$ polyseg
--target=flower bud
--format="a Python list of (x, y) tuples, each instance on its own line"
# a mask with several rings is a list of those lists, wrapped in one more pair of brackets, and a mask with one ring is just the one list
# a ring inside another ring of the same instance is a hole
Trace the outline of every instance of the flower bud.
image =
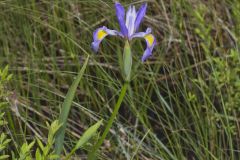
[(125, 79), (126, 81), (130, 81), (131, 74), (132, 62), (132, 55), (130, 46), (128, 41), (125, 42), (125, 43), (123, 55), (123, 63), (124, 71)]

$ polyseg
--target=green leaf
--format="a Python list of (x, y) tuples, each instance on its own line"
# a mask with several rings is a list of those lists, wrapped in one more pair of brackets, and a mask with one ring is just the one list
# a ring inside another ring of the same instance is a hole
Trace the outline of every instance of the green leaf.
[(99, 121), (85, 131), (79, 140), (74, 148), (75, 149), (77, 149), (84, 145), (96, 132), (97, 130), (100, 126), (102, 122), (102, 120)]
[(39, 146), (42, 151), (44, 150), (44, 146), (39, 138), (37, 138), (37, 142)]
[(48, 158), (48, 159), (53, 160), (54, 159), (58, 159), (60, 157), (57, 155), (50, 155)]
[(5, 80), (8, 74), (8, 65), (3, 69), (2, 74), (3, 75), (1, 75), (4, 80)]
[(6, 146), (1, 146), (0, 144), (0, 152), (6, 148)]
[(128, 41), (125, 42), (125, 43), (123, 55), (123, 61), (124, 65), (123, 63), (124, 71), (125, 79), (126, 81), (130, 81), (131, 72), (132, 64), (132, 55), (130, 46)]
[(72, 154), (74, 154), (75, 151), (81, 147), (87, 142), (88, 142), (91, 137), (95, 134), (102, 123), (102, 120), (99, 121), (87, 129), (80, 138), (77, 143), (73, 149), (67, 157), (66, 160), (69, 159)]
[[(8, 106), (8, 102), (0, 102), (0, 109), (3, 109)], [(0, 117), (1, 119), (1, 114)]]
[(60, 155), (61, 152), (63, 147), (64, 142), (65, 132), (67, 121), (68, 116), (71, 106), (74, 96), (80, 81), (83, 75), (87, 65), (88, 64), (89, 56), (88, 56), (83, 65), (83, 66), (71, 86), (62, 105), (61, 111), (60, 114), (59, 119), (58, 119), (60, 124), (62, 124), (61, 128), (58, 131), (56, 135), (55, 148), (55, 153), (58, 155)]
[(6, 121), (0, 120), (0, 126), (2, 126), (8, 124)]
[(2, 143), (5, 141), (6, 137), (6, 136), (3, 132), (0, 136), (0, 142)]
[(39, 147), (36, 151), (35, 155), (36, 159), (37, 160), (42, 160), (42, 157), (39, 149)]
[(2, 118), (5, 114), (5, 112), (4, 112), (0, 114), (0, 118)]
[(36, 141), (34, 141), (30, 143), (27, 148), (28, 150), (29, 152), (33, 146), (34, 146), (35, 142)]
[(14, 74), (11, 74), (7, 76), (6, 80), (9, 81), (12, 79), (13, 75)]
[(2, 155), (1, 157), (0, 155), (0, 160), (2, 160), (6, 159), (10, 157), (9, 155)]
[(3, 142), (3, 146), (4, 144), (6, 146), (10, 141), (11, 143), (11, 139), (7, 139)]

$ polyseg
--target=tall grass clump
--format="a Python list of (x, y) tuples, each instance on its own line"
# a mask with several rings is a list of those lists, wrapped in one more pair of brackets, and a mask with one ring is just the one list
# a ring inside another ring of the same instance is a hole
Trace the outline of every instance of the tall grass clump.
[[(139, 39), (134, 40), (131, 50), (133, 56), (132, 77), (118, 112), (108, 133), (96, 153), (96, 159), (214, 159), (240, 159), (240, 130), (239, 126), (240, 104), (240, 56), (239, 52), (240, 42), (240, 4), (238, 0), (211, 0), (207, 1), (201, 0), (148, 0), (144, 1), (132, 0), (120, 0), (121, 4), (127, 9), (131, 4), (140, 7), (145, 1), (149, 6), (141, 28), (144, 32), (150, 25), (157, 41), (153, 54), (146, 62), (139, 61), (145, 48), (145, 42)], [(0, 147), (0, 159), (86, 159), (89, 153), (101, 138), (102, 134), (118, 100), (124, 80), (123, 76), (124, 66), (122, 54), (124, 41), (114, 37), (110, 37), (103, 41), (98, 54), (93, 53), (90, 46), (92, 41), (92, 32), (97, 28), (103, 26), (119, 29), (115, 14), (114, 1), (82, 0), (54, 1), (13, 0), (0, 2)], [(65, 134), (61, 140), (62, 144), (61, 151), (56, 152), (56, 140), (63, 127)], [(81, 77), (69, 99), (67, 94), (79, 75), (81, 71)], [(63, 105), (69, 100), (67, 115), (63, 119), (59, 118), (65, 109)]]

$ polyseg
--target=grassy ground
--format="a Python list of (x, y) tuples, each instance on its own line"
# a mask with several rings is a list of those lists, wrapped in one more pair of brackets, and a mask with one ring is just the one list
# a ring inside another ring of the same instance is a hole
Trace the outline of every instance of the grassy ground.
[[(145, 47), (144, 41), (136, 40), (133, 45), (133, 72), (134, 76), (119, 112), (118, 116), (98, 155), (99, 159), (177, 159), (208, 159), (227, 159), (232, 160), (240, 158), (240, 128), (239, 124), (240, 108), (240, 56), (239, 52), (240, 42), (240, 0), (148, 0), (148, 11), (140, 30), (145, 30), (148, 26), (152, 27), (153, 32), (157, 39), (157, 44), (151, 58), (143, 64), (140, 59)], [(122, 48), (124, 43), (121, 39), (113, 37), (106, 38), (101, 45), (99, 54), (94, 54), (91, 50), (92, 33), (95, 29), (104, 25), (110, 28), (115, 29), (119, 27), (116, 19), (113, 1), (89, 0), (61, 0), (57, 1), (37, 0), (1, 0), (0, 5), (0, 62), (2, 69), (5, 65), (9, 65), (9, 71), (14, 75), (7, 88), (10, 107), (5, 110), (7, 114), (6, 119), (8, 123), (5, 129), (12, 140), (11, 145), (11, 150), (17, 153), (19, 147), (26, 141), (31, 141), (36, 135), (42, 138), (47, 137), (46, 121), (51, 122), (58, 117), (61, 103), (63, 102), (68, 89), (77, 73), (81, 68), (87, 56), (90, 55), (90, 60), (79, 86), (70, 113), (65, 141), (65, 152), (72, 148), (83, 131), (100, 119), (108, 120), (115, 104), (123, 82), (121, 74)], [(84, 159), (94, 140), (74, 155)], [(134, 1), (126, 0), (121, 2), (126, 7), (133, 4), (139, 7), (143, 1)], [(18, 110), (12, 108), (17, 105)], [(103, 131), (104, 127), (99, 130)]]

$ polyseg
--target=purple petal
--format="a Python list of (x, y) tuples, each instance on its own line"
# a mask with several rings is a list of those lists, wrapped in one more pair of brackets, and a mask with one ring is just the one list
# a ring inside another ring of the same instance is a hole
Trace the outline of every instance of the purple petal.
[(116, 15), (118, 19), (120, 27), (121, 32), (126, 38), (128, 34), (128, 31), (125, 24), (125, 11), (123, 6), (118, 2), (116, 2), (115, 5), (116, 11)]
[[(147, 48), (144, 52), (143, 56), (142, 57), (142, 62), (144, 62), (148, 57), (152, 55), (152, 51), (153, 51), (155, 44), (156, 46), (156, 41), (155, 37), (151, 34), (148, 34), (144, 37), (147, 44)], [(148, 39), (147, 36), (150, 36), (154, 39), (150, 40)]]
[(140, 8), (137, 13), (137, 16), (135, 22), (135, 31), (136, 33), (139, 28), (141, 22), (144, 17), (146, 12), (147, 4), (145, 4), (147, 3), (143, 4)]
[(103, 27), (96, 29), (93, 34), (93, 43), (92, 41), (91, 46), (94, 52), (97, 52), (99, 48), (99, 46), (101, 42), (106, 36), (111, 35), (116, 36), (114, 35), (119, 35), (121, 34), (117, 31), (108, 29), (107, 27), (103, 26)]
[(149, 56), (153, 55), (152, 54), (152, 50), (149, 48), (147, 48), (144, 53), (141, 59), (143, 63)]
[(130, 37), (130, 41), (132, 38), (144, 38), (144, 36), (151, 33), (152, 32), (151, 28), (146, 28), (148, 29), (144, 32), (139, 32), (134, 34)]
[(130, 6), (127, 12), (126, 17), (126, 26), (128, 30), (128, 37), (130, 37), (134, 34), (135, 28), (134, 28), (136, 16), (136, 11), (135, 6)]
[(101, 41), (95, 41), (91, 43), (91, 47), (96, 54), (99, 48), (99, 46)]
[(130, 37), (131, 39), (134, 38), (144, 38), (147, 44), (147, 47), (142, 57), (142, 61), (145, 61), (148, 57), (152, 55), (152, 53), (153, 49), (156, 44), (156, 39), (151, 33), (152, 29), (151, 31), (151, 28), (146, 28), (148, 29), (144, 32), (139, 32), (134, 34)]

